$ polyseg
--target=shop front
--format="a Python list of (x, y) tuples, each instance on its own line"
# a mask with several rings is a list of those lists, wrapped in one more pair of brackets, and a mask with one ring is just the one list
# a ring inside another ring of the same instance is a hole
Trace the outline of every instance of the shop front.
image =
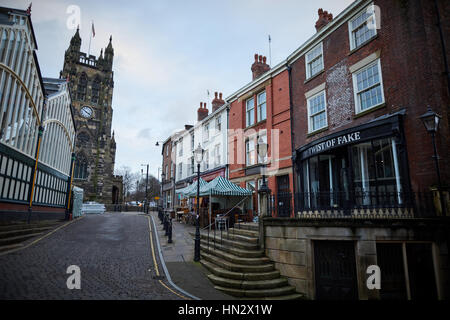
[(409, 205), (411, 201), (411, 196), (408, 171), (408, 165), (402, 123), (404, 114), (400, 112), (395, 114), (376, 119), (363, 125), (341, 131), (314, 141), (298, 149), (296, 153), (297, 184), (296, 203), (297, 212), (320, 210), (330, 210), (345, 215), (351, 215), (354, 208), (375, 208), (394, 207), (402, 208)]

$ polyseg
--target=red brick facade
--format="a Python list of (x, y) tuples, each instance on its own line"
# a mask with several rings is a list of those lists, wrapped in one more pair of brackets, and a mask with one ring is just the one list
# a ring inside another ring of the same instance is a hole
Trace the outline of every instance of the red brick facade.
[[(450, 180), (449, 155), (450, 147), (449, 118), (448, 114), (450, 102), (442, 48), (437, 25), (437, 13), (433, 1), (403, 1), (377, 0), (372, 2), (381, 9), (381, 28), (377, 30), (377, 35), (359, 48), (352, 51), (350, 47), (348, 19), (358, 12), (357, 10), (351, 12), (343, 19), (347, 20), (335, 30), (325, 35), (322, 41), (324, 67), (323, 71), (311, 79), (306, 81), (305, 54), (292, 63), (292, 90), (294, 137), (294, 148), (297, 149), (318, 139), (348, 128), (359, 126), (385, 114), (391, 114), (403, 109), (407, 110), (403, 122), (411, 186), (413, 190), (426, 189), (431, 185), (436, 185), (437, 181), (430, 134), (426, 131), (419, 117), (426, 112), (428, 106), (443, 117), (437, 136), (437, 143), (442, 180), (444, 184)], [(379, 52), (385, 104), (365, 114), (355, 114), (355, 102), (352, 75), (349, 68), (370, 55)], [(308, 135), (308, 118), (305, 93), (325, 82), (328, 128), (316, 134)], [(450, 6), (449, 1), (437, 1), (446, 45), (447, 60), (450, 60), (449, 18)], [(313, 42), (312, 47), (319, 42)]]

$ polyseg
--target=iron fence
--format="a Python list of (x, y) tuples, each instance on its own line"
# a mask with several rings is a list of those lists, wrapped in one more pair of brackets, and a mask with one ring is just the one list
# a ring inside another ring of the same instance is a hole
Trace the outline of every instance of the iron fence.
[(439, 198), (432, 192), (369, 192), (363, 191), (355, 192), (310, 192), (275, 194), (270, 197), (269, 206), (269, 212), (275, 217), (326, 218), (363, 218), (367, 217), (384, 218), (423, 218), (439, 216), (441, 211), (437, 209), (440, 205)]

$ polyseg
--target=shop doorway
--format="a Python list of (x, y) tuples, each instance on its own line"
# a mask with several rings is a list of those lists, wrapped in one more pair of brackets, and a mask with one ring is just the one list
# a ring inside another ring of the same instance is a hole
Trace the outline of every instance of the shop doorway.
[(289, 217), (291, 212), (291, 195), (289, 185), (289, 175), (276, 176), (277, 188), (276, 200), (277, 210), (277, 215), (281, 217)]
[(355, 252), (354, 251), (354, 241), (314, 241), (314, 261), (316, 298), (318, 300), (354, 300), (358, 299)]

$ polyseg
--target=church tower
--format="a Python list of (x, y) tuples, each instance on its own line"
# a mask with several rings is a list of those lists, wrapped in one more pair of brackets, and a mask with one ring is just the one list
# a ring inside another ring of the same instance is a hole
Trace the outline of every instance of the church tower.
[(114, 74), (112, 69), (113, 65), (114, 51), (111, 37), (105, 50), (102, 49), (98, 58), (92, 55), (81, 52), (81, 38), (78, 27), (72, 39), (69, 46), (65, 53), (63, 69), (60, 73), (60, 77), (68, 79), (72, 100), (72, 109), (75, 119), (77, 132), (75, 154), (74, 185), (84, 188), (84, 201), (97, 201), (105, 204), (120, 203), (122, 196), (122, 183), (120, 177), (114, 177), (114, 166), (116, 147), (114, 136), (111, 132), (112, 117), (113, 115), (112, 100), (114, 85)]

